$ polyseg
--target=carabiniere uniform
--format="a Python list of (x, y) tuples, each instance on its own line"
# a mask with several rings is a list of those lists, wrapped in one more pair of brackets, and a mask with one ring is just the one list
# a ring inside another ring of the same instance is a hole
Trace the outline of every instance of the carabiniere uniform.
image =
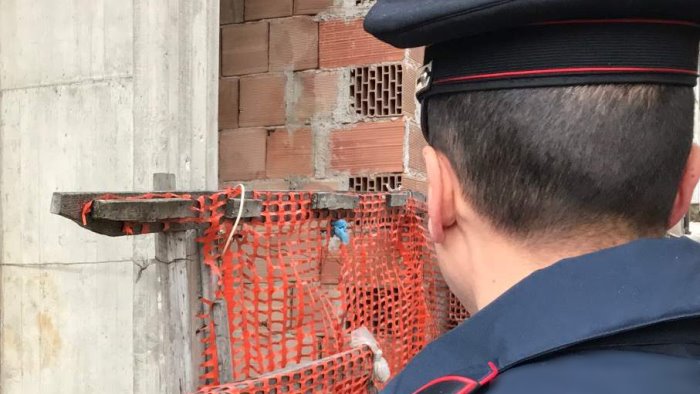
[[(681, 394), (700, 393), (700, 245), (689, 239), (644, 239), (622, 246), (563, 261), (531, 275), (459, 327), (430, 344), (383, 391), (389, 393), (454, 394), (480, 393), (497, 394), (573, 394), (640, 393)], [(429, 130), (426, 116), (431, 97), (447, 93), (484, 90), (623, 83), (695, 86), (698, 75), (698, 48), (700, 40), (700, 0), (378, 0), (364, 21), (366, 30), (381, 40), (402, 48), (426, 46), (425, 63), (419, 80), (418, 97), (423, 106), (422, 124), (425, 135), (440, 130)]]

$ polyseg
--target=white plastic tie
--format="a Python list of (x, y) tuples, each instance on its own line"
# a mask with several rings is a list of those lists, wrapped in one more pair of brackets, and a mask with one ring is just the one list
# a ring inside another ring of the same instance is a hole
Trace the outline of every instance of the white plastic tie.
[(382, 383), (386, 383), (389, 379), (391, 375), (390, 369), (387, 360), (383, 357), (383, 353), (379, 347), (377, 342), (373, 335), (367, 328), (361, 327), (351, 333), (351, 339), (350, 344), (352, 348), (356, 348), (364, 346), (368, 346), (373, 353), (373, 371), (375, 379)]

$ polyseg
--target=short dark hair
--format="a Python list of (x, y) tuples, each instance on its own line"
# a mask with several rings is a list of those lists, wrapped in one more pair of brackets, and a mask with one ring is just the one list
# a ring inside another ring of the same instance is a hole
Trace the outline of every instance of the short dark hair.
[(601, 224), (621, 223), (640, 236), (664, 233), (693, 140), (694, 110), (693, 89), (688, 87), (651, 85), (591, 85), (585, 86), (520, 89), (455, 93), (431, 98), (427, 108), (431, 145), (448, 158), (458, 175), (466, 196), (480, 214), (485, 217), (498, 229), (515, 236), (527, 238), (543, 233), (552, 233)]

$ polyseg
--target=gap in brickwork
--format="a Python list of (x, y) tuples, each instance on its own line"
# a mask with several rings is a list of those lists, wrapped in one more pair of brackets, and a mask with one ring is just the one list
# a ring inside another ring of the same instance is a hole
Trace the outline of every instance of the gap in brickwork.
[(402, 96), (403, 92), (402, 78), (403, 70), (401, 64), (391, 64), (389, 65), (377, 65), (361, 67), (351, 69), (351, 84), (350, 88), (351, 102), (351, 106), (356, 113), (360, 115), (373, 117), (378, 116), (397, 116), (402, 114)]
[(377, 0), (355, 0), (355, 5), (358, 6), (364, 6), (372, 4)]
[(361, 176), (351, 177), (349, 180), (349, 190), (356, 192), (389, 192), (399, 190), (402, 184), (402, 175), (398, 174), (385, 174), (387, 175), (369, 176)]

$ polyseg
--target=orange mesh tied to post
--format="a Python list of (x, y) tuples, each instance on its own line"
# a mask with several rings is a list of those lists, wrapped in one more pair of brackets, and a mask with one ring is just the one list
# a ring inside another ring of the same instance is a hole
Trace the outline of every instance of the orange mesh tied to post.
[[(127, 199), (184, 198), (196, 201), (196, 217), (165, 221), (163, 231), (167, 231), (171, 223), (196, 222), (205, 226), (199, 238), (203, 262), (209, 269), (214, 299), (203, 299), (202, 328), (204, 349), (200, 393), (337, 393), (360, 394), (382, 385), (373, 374), (373, 354), (368, 347), (351, 348), (350, 338), (353, 331), (364, 327), (373, 335), (394, 376), (429, 342), (467, 317), (463, 308), (447, 288), (439, 273), (432, 247), (427, 238), (425, 208), (422, 202), (410, 198), (402, 207), (387, 207), (386, 194), (362, 194), (356, 209), (333, 211), (312, 209), (312, 192), (252, 192), (249, 197), (263, 201), (262, 216), (244, 223), (235, 235), (228, 251), (222, 250), (232, 227), (232, 221), (223, 217), (227, 199), (238, 197), (241, 191), (228, 189), (211, 195), (195, 197), (170, 193), (135, 196)], [(216, 303), (223, 304), (227, 314), (233, 382), (222, 382), (218, 373), (223, 350), (218, 349), (212, 308)], [(350, 240), (346, 246), (333, 238), (332, 225), (338, 218), (349, 222)], [(136, 223), (124, 223), (125, 234), (139, 234), (149, 230)], [(89, 202), (82, 209), (84, 219), (91, 209)], [(117, 197), (106, 195), (102, 199), (112, 199)]]
[[(357, 209), (343, 211), (311, 210), (311, 193), (299, 192), (277, 193), (253, 193), (254, 198), (263, 201), (263, 216), (243, 225), (229, 250), (220, 257), (220, 288), (217, 294), (225, 304), (228, 315), (233, 382), (220, 382), (215, 370), (218, 364), (215, 334), (210, 329), (205, 344), (206, 362), (201, 393), (365, 393), (373, 386), (382, 386), (373, 377), (373, 356), (369, 348), (352, 349), (349, 342), (352, 331), (364, 327), (373, 334), (393, 373), (397, 373), (428, 343), (449, 328), (454, 313), (449, 291), (441, 278), (425, 228), (425, 206), (411, 198), (404, 207), (388, 208), (385, 194), (360, 195)], [(341, 218), (350, 223), (350, 243), (334, 248), (332, 223)], [(218, 232), (216, 240), (206, 239), (205, 244), (220, 244), (225, 236)], [(212, 327), (211, 315), (205, 314), (206, 325)]]

